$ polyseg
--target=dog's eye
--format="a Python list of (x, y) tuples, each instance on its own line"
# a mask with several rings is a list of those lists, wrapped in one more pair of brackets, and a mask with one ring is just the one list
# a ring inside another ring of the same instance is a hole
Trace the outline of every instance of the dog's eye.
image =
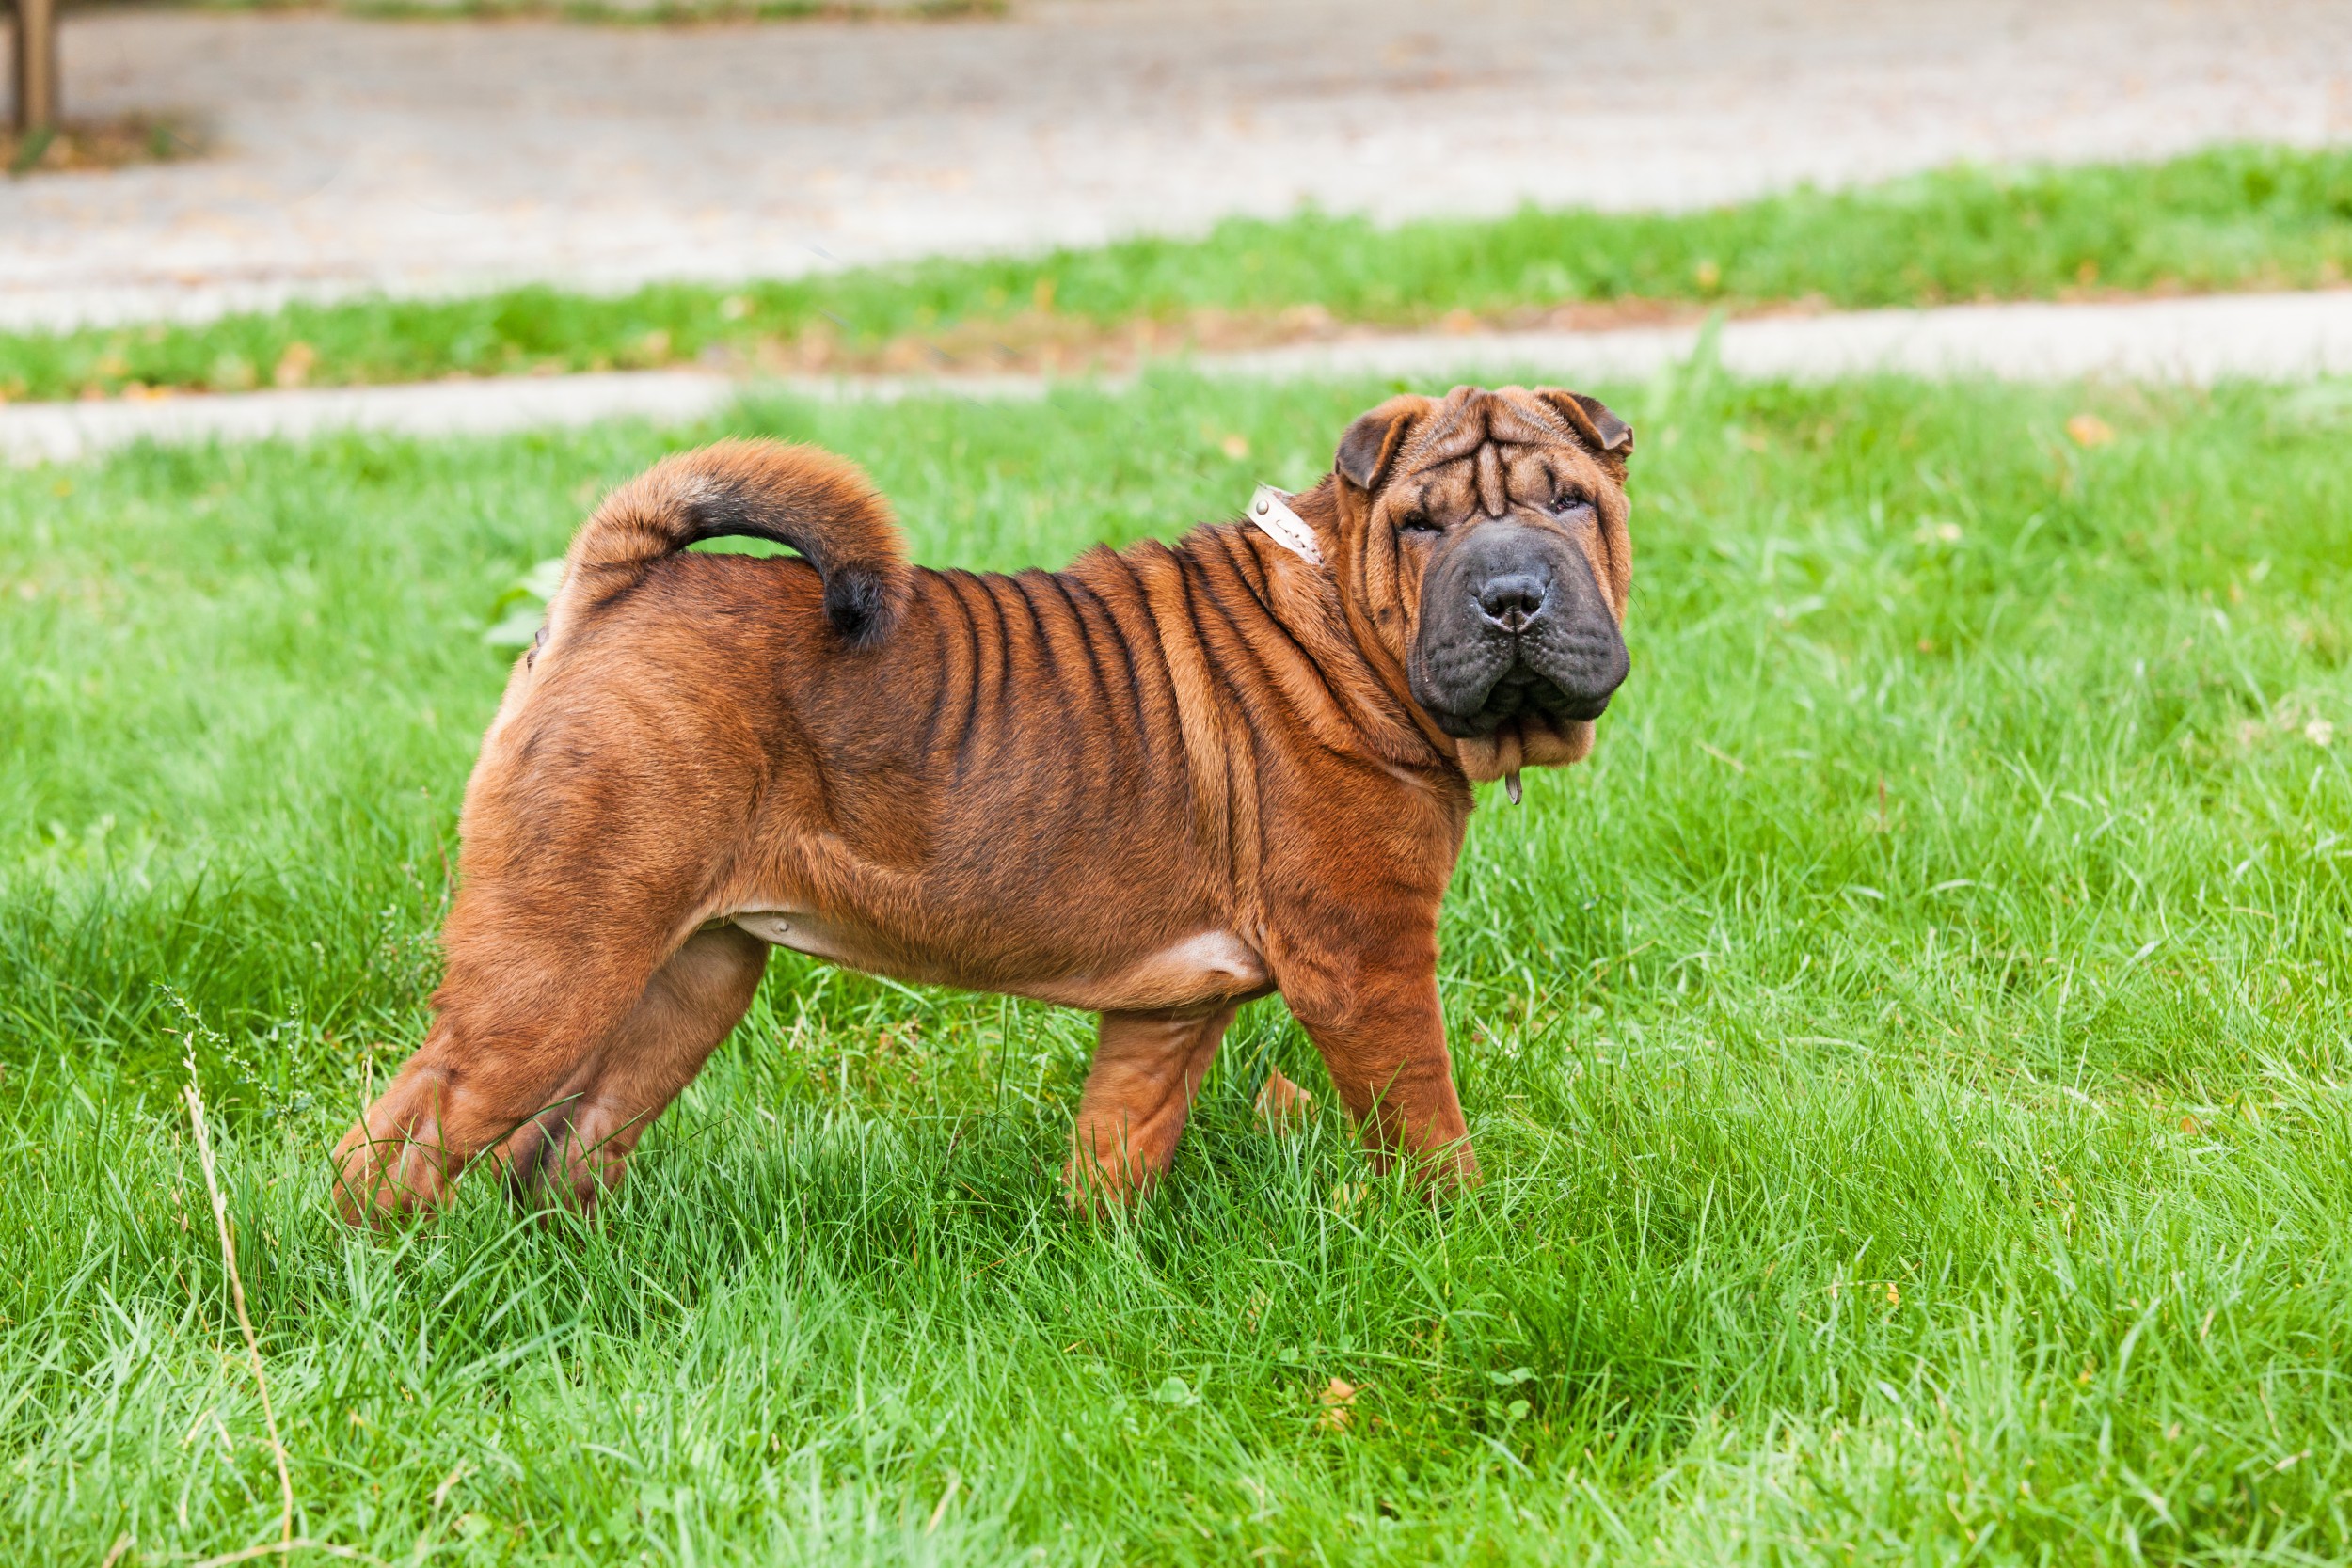
[(1419, 511), (1406, 515), (1397, 522), (1399, 532), (1434, 534), (1442, 531), (1440, 526), (1426, 514)]
[(1555, 497), (1549, 505), (1552, 515), (1565, 520), (1581, 520), (1590, 517), (1594, 512), (1594, 505), (1586, 497), (1573, 493), (1565, 493)]

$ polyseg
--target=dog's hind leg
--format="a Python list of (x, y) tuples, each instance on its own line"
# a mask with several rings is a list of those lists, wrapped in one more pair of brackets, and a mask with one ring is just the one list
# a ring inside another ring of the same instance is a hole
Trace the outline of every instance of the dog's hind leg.
[(654, 912), (608, 903), (603, 928), (595, 939), (486, 879), (461, 891), (444, 934), (449, 967), (433, 999), (437, 1016), (425, 1040), (337, 1148), (337, 1200), (346, 1218), (358, 1223), (441, 1203), (461, 1170), (553, 1102), (573, 1073), (632, 1015), (672, 942)]
[(602, 1192), (618, 1184), (628, 1160), (646, 1130), (693, 1077), (747, 1010), (766, 966), (770, 945), (732, 926), (697, 933), (652, 978), (628, 1018), (572, 1074), (548, 1107), (511, 1136), (500, 1152), (518, 1191), (565, 1195), (584, 1209)]
[(1066, 1189), (1073, 1205), (1090, 1209), (1098, 1197), (1121, 1204), (1147, 1192), (1170, 1164), (1195, 1096), (1239, 1004), (1228, 1004), (1211, 1013), (1104, 1013), (1100, 1018), (1099, 1042), (1075, 1120), (1073, 1154), (1064, 1173)]

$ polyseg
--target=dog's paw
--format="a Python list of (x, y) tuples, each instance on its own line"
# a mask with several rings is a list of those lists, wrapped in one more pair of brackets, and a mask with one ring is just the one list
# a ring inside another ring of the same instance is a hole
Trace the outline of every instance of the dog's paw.
[(1061, 1185), (1064, 1209), (1075, 1218), (1092, 1221), (1104, 1220), (1120, 1212), (1131, 1211), (1149, 1196), (1157, 1182), (1152, 1173), (1105, 1161), (1099, 1161), (1075, 1152), (1063, 1167)]
[(335, 1201), (343, 1220), (355, 1225), (374, 1226), (440, 1206), (453, 1177), (451, 1159), (437, 1144), (407, 1137), (375, 1138), (364, 1121), (348, 1132), (335, 1150)]
[(445, 1201), (462, 1162), (445, 1145), (439, 1111), (439, 1083), (432, 1074), (404, 1073), (339, 1143), (332, 1157), (335, 1168), (334, 1199), (344, 1220), (355, 1225), (378, 1225), (438, 1207)]
[(524, 1209), (567, 1208), (582, 1213), (593, 1212), (605, 1196), (619, 1186), (642, 1124), (614, 1125), (615, 1118), (606, 1106), (591, 1099), (568, 1101), (541, 1114), (518, 1129), (492, 1153), (504, 1171), (510, 1198)]
[(1274, 1068), (1255, 1100), (1254, 1109), (1258, 1125), (1264, 1132), (1279, 1133), (1295, 1131), (1312, 1115), (1316, 1098)]

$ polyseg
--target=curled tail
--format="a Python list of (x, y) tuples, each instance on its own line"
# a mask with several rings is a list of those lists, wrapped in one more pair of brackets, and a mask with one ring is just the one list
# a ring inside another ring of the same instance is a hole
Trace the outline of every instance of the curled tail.
[(887, 635), (906, 601), (911, 575), (902, 536), (889, 507), (856, 465), (816, 448), (762, 440), (731, 440), (671, 457), (612, 492), (573, 538), (559, 600), (583, 606), (603, 602), (635, 585), (650, 563), (703, 539), (734, 536), (759, 538), (786, 546), (806, 559), (820, 576), (827, 619), (851, 644), (870, 644)]

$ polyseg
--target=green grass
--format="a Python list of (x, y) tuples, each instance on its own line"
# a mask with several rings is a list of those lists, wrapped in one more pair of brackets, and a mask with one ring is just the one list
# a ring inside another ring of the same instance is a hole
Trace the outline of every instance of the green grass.
[[(897, 987), (780, 958), (756, 1006), (595, 1227), (520, 1220), (488, 1189), (403, 1240), (351, 1236), (329, 1214), (324, 1148), (421, 1030), (458, 790), (503, 673), (478, 628), (516, 570), (558, 548), (591, 496), (677, 440), (627, 426), (519, 439), (137, 451), (0, 483), (0, 1544), (11, 1562), (173, 1562), (277, 1540), (277, 1487), (177, 1094), (191, 1044), (225, 1141), (224, 1175), (306, 1534), (397, 1561), (2317, 1562), (2351, 1556), (2352, 585), (2344, 388), (2150, 393), (1874, 384), (1739, 388), (1699, 372), (1610, 395), (1638, 426), (1634, 671), (1588, 768), (1529, 777), (1527, 805), (1480, 810), (1444, 923), (1443, 990), (1487, 1186), (1435, 1213), (1374, 1181), (1334, 1124), (1284, 1143), (1252, 1131), (1247, 1099), (1266, 1060), (1323, 1088), (1311, 1051), (1271, 1002), (1245, 1013), (1162, 1202), (1106, 1228), (1065, 1219), (1052, 1178), (1089, 1046), (1085, 1020), (1041, 1007)], [(931, 562), (1010, 566), (1234, 510), (1254, 477), (1302, 482), (1376, 388), (1252, 388), (1160, 377), (1120, 398), (1064, 391), (1041, 406), (755, 407), (730, 425), (819, 438), (871, 465)], [(2085, 409), (2118, 434), (2086, 450), (2060, 434)], [(1319, 1401), (1335, 1378), (1360, 1387), (1344, 1430)]]
[(1137, 323), (1160, 331), (1160, 345), (1262, 341), (1326, 329), (1327, 321), (1411, 327), (1464, 312), (1491, 324), (1525, 324), (1567, 307), (1753, 309), (1794, 301), (1864, 307), (2098, 293), (2328, 286), (2342, 281), (2352, 260), (2352, 151), (2237, 146), (2155, 164), (2025, 169), (1958, 168), (1844, 193), (1806, 190), (1705, 212), (1671, 214), (1531, 210), (1492, 221), (1423, 221), (1384, 230), (1360, 218), (1308, 213), (1279, 221), (1231, 220), (1200, 241), (1144, 240), (1023, 259), (932, 261), (738, 286), (660, 284), (612, 298), (535, 286), (473, 299), (303, 305), (206, 324), (0, 336), (0, 396), (54, 400), (149, 386), (234, 390), (279, 380), (342, 384), (704, 361), (769, 368), (984, 370), (1131, 353)]

